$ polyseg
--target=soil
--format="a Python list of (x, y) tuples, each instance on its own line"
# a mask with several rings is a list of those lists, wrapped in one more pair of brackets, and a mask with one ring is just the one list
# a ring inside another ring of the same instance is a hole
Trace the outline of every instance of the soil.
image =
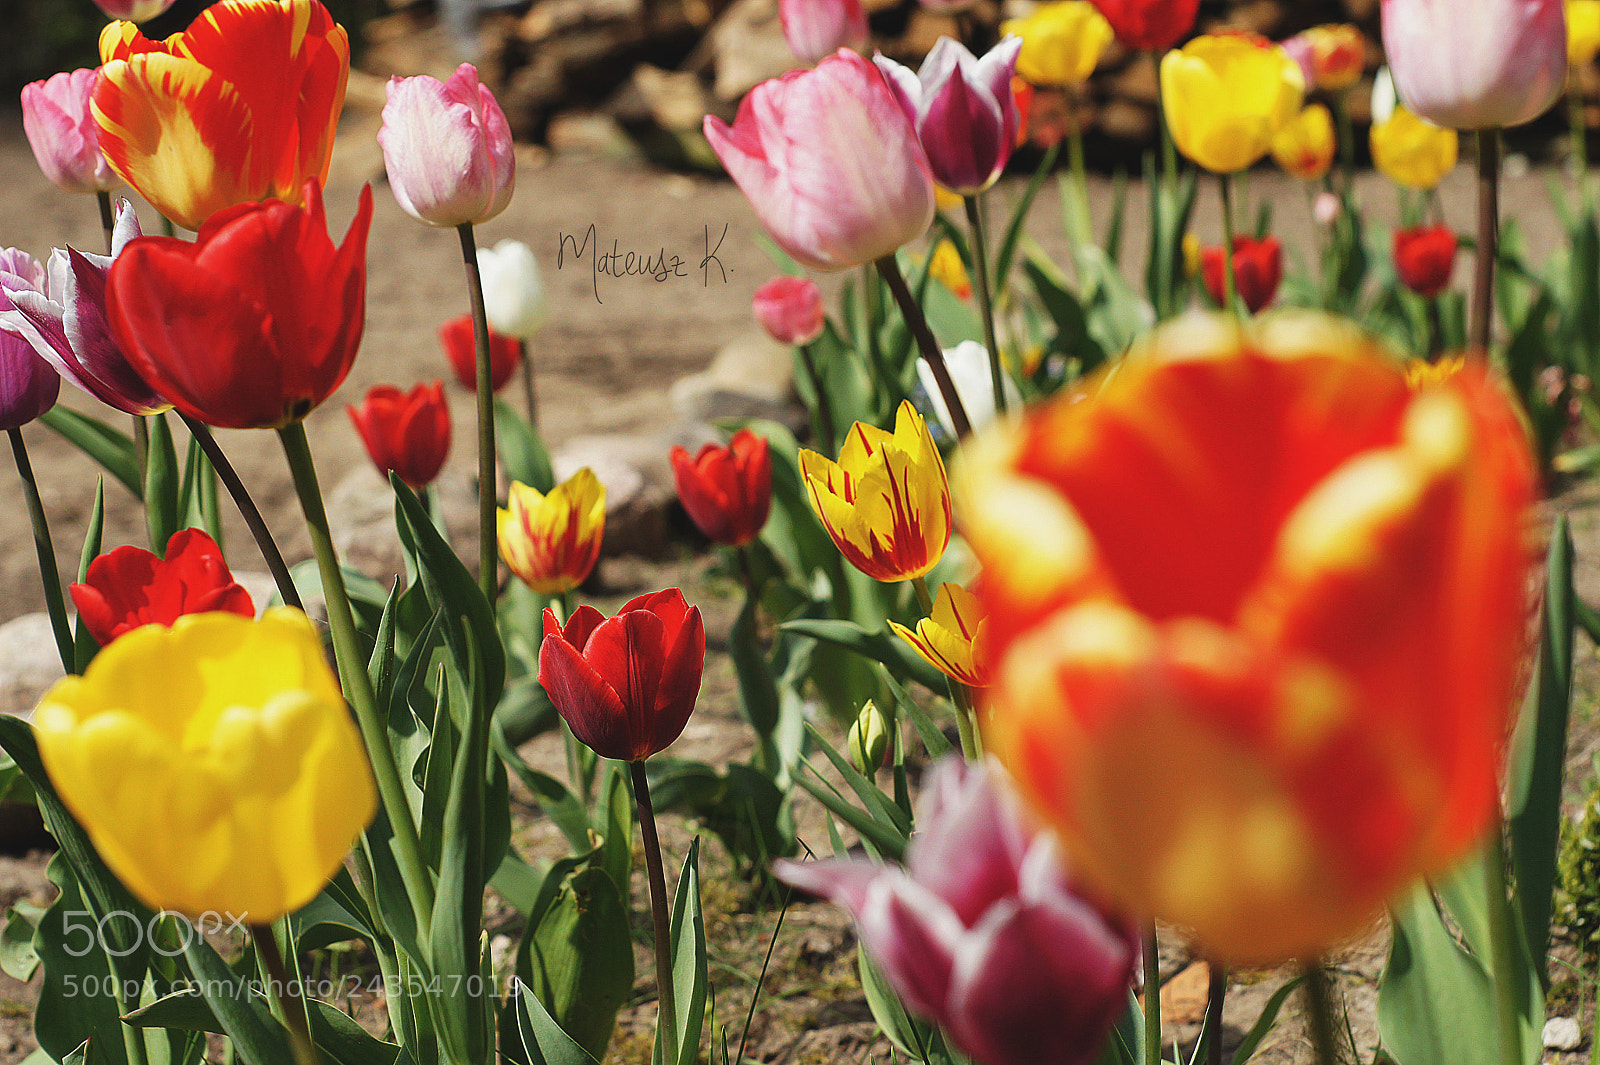
[[(478, 229), (481, 245), (514, 236), (535, 248), (549, 294), (549, 323), (534, 341), (542, 427), (552, 446), (589, 433), (670, 434), (683, 422), (666, 397), (671, 382), (706, 367), (720, 347), (751, 329), (750, 296), (776, 270), (757, 242), (759, 227), (743, 196), (727, 181), (654, 169), (596, 139), (593, 149), (523, 156), (517, 194), (507, 212)], [(379, 482), (341, 407), (380, 382), (401, 385), (444, 377), (457, 427), (472, 425), (472, 395), (452, 383), (434, 335), (442, 321), (465, 310), (456, 235), (422, 226), (401, 213), (382, 183), (374, 112), (356, 109), (347, 115), (327, 196), (331, 230), (343, 233), (363, 182), (375, 182), (365, 341), (347, 384), (306, 423), (324, 486)], [(828, 906), (800, 905), (785, 918), (745, 1055), (757, 1061), (833, 1064), (890, 1059), (854, 980), (854, 936), (846, 919)], [(102, 240), (92, 200), (60, 193), (39, 176), (14, 110), (0, 113), (0, 241), (42, 257), (66, 241), (97, 250)], [(748, 888), (714, 846), (703, 864), (718, 1016), (736, 1049), (755, 973), (777, 922), (773, 910), (751, 910)], [(707, 632), (724, 632), (734, 611), (733, 587), (708, 558), (686, 543), (666, 546), (655, 558), (607, 558), (597, 594), (605, 606), (642, 591), (680, 584), (707, 612)], [(75, 568), (98, 469), (47, 428), (24, 430), (63, 570)], [(282, 457), (267, 434), (220, 432), (219, 436), (292, 561), (310, 555)], [(699, 710), (675, 753), (717, 764), (744, 756), (749, 745), (735, 709), (731, 665), (714, 652)], [(0, 507), (0, 623), (42, 610), (35, 556), (23, 507)], [(1334, 960), (1363, 1059), (1376, 1042), (1371, 990), (1385, 950), (1385, 931), (1379, 927)], [(595, 276), (588, 261), (556, 263), (560, 236), (583, 237), (591, 225), (600, 247), (681, 258), (681, 277)], [(1162, 956), (1169, 1029), (1192, 1041), (1204, 998), (1205, 974), (1179, 945)], [(1535, 249), (1553, 249), (1559, 237), (1542, 172), (1507, 177), (1503, 201)], [(1274, 229), (1289, 248), (1312, 248), (1312, 224), (1300, 186), (1274, 173), (1251, 179), (1249, 196), (1274, 207)], [(1600, 491), (1582, 484), (1557, 504), (1573, 514), (1583, 592), (1600, 600)], [(30, 1023), (33, 989), (0, 974), (0, 1065), (21, 1061), (34, 1049)], [(1266, 999), (1290, 972), (1235, 973), (1226, 1019), (1226, 1043), (1240, 1040)], [(1579, 644), (1584, 671), (1572, 743), (1572, 787), (1582, 783), (1597, 742), (1596, 685), (1589, 644)], [(613, 1055), (632, 1059), (654, 1019), (653, 971), (641, 942), (637, 1004), (624, 1013)], [(0, 858), (0, 904), (49, 898), (42, 853)], [(440, 495), (470, 516), (474, 462), (471, 435), (459, 427)], [(120, 487), (109, 484), (105, 546), (145, 542), (142, 520)], [(1065, 262), (1065, 231), (1057, 198), (1046, 192), (1029, 223), (1043, 249)], [(1279, 1025), (1257, 1060), (1276, 1063), (1310, 1060), (1303, 1031), (1293, 1018)], [(379, 578), (393, 571), (395, 552), (390, 531), (353, 546), (356, 560)], [(1442, 190), (1445, 216), (1464, 229), (1472, 216), (1470, 180), (1463, 167)], [(1375, 218), (1393, 221), (1394, 193), (1370, 175), (1361, 186)], [(1142, 248), (1142, 193), (1136, 183), (1129, 194), (1127, 247)], [(1203, 192), (1195, 228), (1207, 235), (1221, 228), (1213, 189)], [(541, 819), (523, 796), (518, 838), (535, 847)], [(1110, 182), (1096, 178), (1091, 191), (1100, 229), (1113, 197)], [(802, 815), (803, 834), (823, 852), (827, 836), (814, 809)], [(668, 828), (668, 847), (680, 857), (693, 826), (677, 821)], [(536, 741), (527, 756), (560, 771), (560, 754)], [(240, 522), (228, 520), (228, 541), (242, 557), (250, 541)], [(99, 415), (89, 400), (64, 387), (63, 403)], [(24, 712), (36, 692), (0, 708)], [(1013, 199), (1021, 185), (1008, 182), (998, 196)]]

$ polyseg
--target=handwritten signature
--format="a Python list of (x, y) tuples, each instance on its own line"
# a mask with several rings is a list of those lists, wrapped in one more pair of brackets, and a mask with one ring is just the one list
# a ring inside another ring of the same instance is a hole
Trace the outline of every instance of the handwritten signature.
[[(591, 270), (592, 290), (597, 303), (604, 303), (600, 295), (598, 279), (602, 275), (614, 278), (635, 276), (661, 283), (673, 278), (690, 278), (688, 260), (661, 247), (651, 251), (621, 250), (619, 239), (614, 239), (610, 250), (602, 250), (595, 223), (591, 223), (580, 236), (563, 232), (558, 234), (557, 270), (562, 269), (568, 256), (581, 264), (587, 257)], [(709, 224), (704, 227), (704, 253), (697, 266), (704, 287), (711, 283), (711, 270), (715, 268), (722, 283), (727, 282), (730, 273), (718, 255), (730, 225), (725, 222), (714, 243), (711, 238)]]

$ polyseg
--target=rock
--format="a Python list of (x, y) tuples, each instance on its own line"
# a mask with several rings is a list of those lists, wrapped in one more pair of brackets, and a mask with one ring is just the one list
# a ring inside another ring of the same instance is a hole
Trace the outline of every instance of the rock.
[(1582, 1033), (1578, 1022), (1575, 1018), (1565, 1017), (1552, 1017), (1547, 1020), (1542, 1029), (1542, 1046), (1547, 1049), (1565, 1051), (1577, 1050), (1582, 1044)]
[(698, 73), (714, 71), (713, 93), (719, 100), (736, 101), (757, 84), (795, 68), (798, 64), (782, 33), (776, 0), (736, 0), (716, 21), (695, 50), (683, 64), (682, 69)]
[(720, 167), (702, 131), (704, 115), (720, 110), (705, 89), (699, 76), (691, 72), (670, 72), (648, 64), (640, 64), (627, 82), (609, 102), (607, 110), (648, 159), (664, 166), (718, 171)]
[(41, 612), (21, 616), (0, 626), (0, 711), (27, 719), (40, 696), (64, 674), (49, 615)]
[(778, 421), (797, 431), (805, 426), (807, 417), (793, 390), (793, 356), (790, 347), (778, 343), (763, 331), (754, 329), (731, 341), (720, 350), (706, 370), (680, 379), (668, 389), (669, 399), (680, 415), (693, 422), (710, 422), (724, 418), (763, 418)]

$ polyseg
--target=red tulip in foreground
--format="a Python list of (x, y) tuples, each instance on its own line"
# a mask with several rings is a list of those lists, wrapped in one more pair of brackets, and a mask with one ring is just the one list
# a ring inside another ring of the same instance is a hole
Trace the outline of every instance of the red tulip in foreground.
[(539, 681), (575, 736), (601, 756), (631, 762), (641, 761), (669, 746), (684, 729), (698, 696), (705, 654), (705, 634), (699, 609), (688, 605), (677, 588), (635, 597), (609, 619), (587, 604), (578, 607), (563, 627), (549, 608), (544, 613), (545, 634), (539, 657)]
[[(439, 329), (439, 340), (458, 382), (469, 391), (476, 391), (476, 355), (473, 320), (469, 313), (446, 321)], [(516, 338), (501, 335), (491, 330), (489, 340), (491, 389), (496, 393), (510, 380), (522, 356), (522, 346)]]
[[(1275, 295), (1282, 276), (1282, 252), (1280, 240), (1272, 237), (1258, 239), (1244, 235), (1236, 235), (1233, 239), (1232, 265), (1236, 290), (1250, 312), (1255, 313), (1270, 304)], [(1221, 247), (1207, 247), (1202, 250), (1201, 267), (1203, 281), (1213, 301), (1220, 306), (1223, 302), (1226, 281), (1224, 276), (1225, 262)]]
[(789, 885), (827, 897), (854, 915), (863, 946), (910, 1009), (937, 1022), (964, 1053), (983, 1065), (1069, 1065), (1096, 1060), (1107, 1029), (1125, 1008), (1138, 943), (1131, 927), (1110, 919), (1072, 886), (1053, 837), (1029, 826), (997, 765), (968, 765), (953, 755), (936, 764), (927, 776), (904, 869), (865, 860), (779, 861), (773, 869)]
[(675, 447), (670, 454), (679, 499), (698, 528), (713, 542), (738, 547), (748, 543), (759, 534), (770, 512), (772, 473), (768, 441), (748, 429), (740, 429), (726, 447), (706, 443), (693, 458), (683, 447)]
[(148, 624), (172, 625), (179, 616), (223, 610), (253, 619), (256, 610), (248, 592), (235, 581), (217, 544), (203, 530), (190, 528), (175, 533), (168, 542), (164, 558), (137, 547), (124, 545), (91, 561), (84, 583), (73, 583), (68, 590), (84, 625), (102, 647), (127, 631)]
[(1363, 928), (1390, 895), (1457, 860), (1497, 814), (1497, 772), (1524, 645), (1529, 560), (1525, 523), (1536, 482), (1527, 439), (1507, 390), (1479, 363), (1413, 389), (1402, 366), (1348, 321), (1283, 312), (1243, 325), (1223, 316), (1196, 316), (1159, 329), (1107, 374), (976, 447), (965, 467), (959, 511), (979, 562), (995, 666), (983, 717), (985, 740), (1093, 883), (1124, 906), (1192, 929), (1205, 948), (1228, 960), (1265, 961), (1308, 956)]
[(192, 241), (144, 236), (128, 244), (113, 262), (106, 285), (107, 313), (115, 336), (133, 369), (181, 412), (210, 425), (227, 428), (280, 428), (305, 417), (343, 383), (355, 356), (364, 324), (367, 237), (372, 211), (371, 188), (363, 189), (359, 208), (342, 245), (336, 248), (328, 235), (320, 188), (308, 181), (304, 208), (277, 201), (246, 204), (212, 215)]
[(1424, 297), (1435, 298), (1449, 285), (1458, 243), (1453, 231), (1443, 224), (1436, 224), (1395, 231), (1394, 237), (1394, 257), (1396, 273), (1403, 284)]
[(705, 136), (775, 242), (802, 265), (821, 270), (839, 270), (868, 263), (891, 253), (926, 230), (934, 215), (933, 183), (926, 158), (909, 120), (878, 69), (865, 58), (843, 49), (811, 70), (794, 71), (756, 86), (743, 99), (732, 128), (713, 115), (704, 120)]
[(448, 457), (451, 435), (449, 408), (444, 399), (441, 382), (436, 381), (431, 384), (419, 384), (407, 394), (389, 385), (374, 386), (361, 403), (350, 405), (347, 411), (371, 458), (381, 473), (396, 472), (409, 487), (419, 489), (435, 479)]

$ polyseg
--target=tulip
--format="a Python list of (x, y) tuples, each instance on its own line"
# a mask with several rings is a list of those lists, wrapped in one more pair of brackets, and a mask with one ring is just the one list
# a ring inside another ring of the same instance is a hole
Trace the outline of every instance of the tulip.
[(779, 0), (779, 13), (782, 32), (791, 51), (802, 63), (813, 65), (842, 48), (860, 51), (866, 47), (869, 37), (869, 29), (861, 0)]
[(808, 278), (780, 275), (763, 284), (756, 292), (751, 303), (755, 317), (771, 336), (780, 343), (795, 346), (808, 345), (821, 336), (825, 326), (825, 312), (820, 290), (816, 283)]
[(1335, 153), (1335, 137), (1332, 116), (1328, 108), (1319, 102), (1305, 107), (1296, 118), (1282, 127), (1272, 141), (1271, 152), (1282, 169), (1300, 180), (1313, 181), (1320, 179), (1330, 169)]
[[(53, 407), (58, 397), (60, 380), (53, 367), (38, 355), (30, 341), (10, 330), (0, 329), (0, 429), (16, 429), (34, 420)], [(45, 271), (32, 256), (17, 249), (0, 249), (0, 291), (42, 287)], [(0, 295), (0, 324), (16, 311), (8, 294)]]
[(977, 596), (959, 585), (947, 582), (940, 585), (930, 617), (919, 621), (914, 631), (892, 620), (890, 624), (893, 631), (913, 647), (923, 659), (948, 676), (970, 687), (985, 687), (989, 684), (986, 626), (982, 605)]
[[(994, 420), (996, 413), (988, 350), (981, 342), (967, 340), (952, 348), (943, 350), (944, 360), (973, 429), (981, 428)], [(918, 379), (926, 393), (935, 418), (952, 440), (956, 436), (949, 413), (927, 360), (919, 358), (917, 364)], [(1009, 376), (1002, 374), (1002, 383), (1008, 408), (1019, 406), (1022, 401), (1016, 386)]]
[(410, 488), (419, 489), (433, 481), (448, 458), (451, 434), (450, 413), (443, 395), (441, 381), (430, 384), (419, 384), (407, 394), (392, 386), (382, 385), (370, 389), (362, 403), (348, 406), (347, 411), (373, 462), (381, 474), (396, 473)]
[[(440, 327), (438, 335), (456, 378), (463, 388), (476, 391), (476, 353), (473, 320), (469, 314), (450, 319)], [(489, 340), (491, 389), (497, 392), (509, 381), (522, 357), (522, 346), (516, 338), (499, 334), (491, 328)]]
[(477, 255), (489, 328), (499, 335), (525, 341), (537, 333), (544, 324), (546, 316), (545, 296), (533, 250), (526, 244), (512, 239), (503, 239), (491, 248), (478, 248)]
[(0, 277), (0, 287), (12, 304), (12, 310), (0, 312), (0, 329), (24, 337), (61, 378), (103, 403), (128, 414), (147, 415), (171, 408), (131, 366), (112, 331), (106, 311), (106, 283), (113, 260), (129, 242), (141, 235), (137, 216), (126, 198), (116, 204), (111, 257), (81, 252), (71, 248), (54, 250), (47, 265), (46, 284), (36, 287), (17, 287)]
[(277, 607), (258, 621), (223, 612), (186, 616), (169, 628), (152, 625), (130, 632), (98, 654), (82, 677), (65, 677), (44, 695), (32, 718), (41, 757), (54, 786), (112, 872), (149, 907), (190, 915), (217, 913), (263, 925), (310, 902), (338, 869), (377, 807), (364, 749), (312, 624), (299, 610)]
[(1524, 646), (1529, 558), (1525, 530), (1536, 479), (1526, 434), (1507, 388), (1479, 363), (1414, 390), (1397, 360), (1354, 324), (1301, 311), (1243, 324), (1224, 316), (1197, 316), (1162, 327), (1118, 362), (1116, 371), (1046, 406), (969, 454), (961, 486), (962, 525), (980, 562), (994, 674), (983, 717), (985, 748), (998, 755), (1095, 885), (1128, 909), (1190, 928), (1204, 948), (1227, 960), (1261, 962), (1311, 956), (1363, 927), (1392, 893), (1457, 861), (1497, 813), (1497, 773)]
[(1567, 46), (1569, 66), (1576, 67), (1592, 63), (1600, 49), (1600, 0), (1566, 0)]
[(110, 24), (101, 36), (102, 75), (92, 97), (101, 147), (115, 172), (173, 222), (196, 231), (207, 217), (227, 206), (273, 198), (300, 205), (308, 178), (324, 183), (349, 73), (348, 37), (318, 0), (221, 0), (207, 8), (188, 29), (162, 41), (149, 41), (129, 22)]
[(745, 427), (736, 432), (727, 448), (706, 443), (693, 458), (682, 446), (672, 448), (671, 459), (678, 496), (695, 525), (712, 541), (739, 548), (756, 538), (767, 521), (771, 502), (772, 472), (768, 441)]
[(1277, 132), (1300, 115), (1305, 85), (1299, 66), (1278, 46), (1253, 35), (1232, 33), (1201, 36), (1163, 57), (1160, 69), (1162, 104), (1177, 148), (1200, 166), (1217, 173), (1233, 173), (1253, 165), (1269, 151)]
[(1097, 1060), (1108, 1029), (1125, 1008), (1139, 941), (1129, 925), (1108, 918), (1093, 900), (1081, 894), (1063, 866), (1056, 840), (1028, 824), (1002, 772), (990, 762), (968, 765), (952, 755), (935, 764), (925, 779), (904, 869), (861, 858), (774, 862), (774, 874), (793, 887), (821, 895), (852, 913), (862, 946), (909, 1009), (936, 1022), (963, 1053), (982, 1065), (1077, 1065)]
[(342, 245), (336, 248), (328, 236), (320, 189), (308, 181), (305, 208), (275, 201), (243, 205), (208, 218), (193, 242), (146, 236), (130, 242), (114, 260), (107, 280), (106, 306), (113, 333), (134, 369), (181, 412), (209, 425), (230, 428), (280, 428), (304, 418), (342, 383), (354, 359), (364, 324), (366, 244), (372, 210), (370, 188), (363, 189), (358, 210)]
[(744, 193), (770, 235), (785, 252), (806, 267), (832, 271), (868, 263), (888, 255), (926, 230), (934, 215), (933, 185), (927, 161), (910, 121), (873, 63), (843, 48), (810, 71), (794, 71), (756, 86), (744, 97), (732, 128), (714, 116), (706, 116), (703, 132), (730, 175)]
[(1118, 40), (1131, 49), (1161, 53), (1173, 47), (1192, 30), (1197, 16), (1199, 0), (1092, 0), (1095, 6), (1111, 25)]
[(1457, 248), (1457, 239), (1453, 231), (1442, 223), (1397, 230), (1394, 235), (1394, 260), (1396, 272), (1402, 283), (1419, 294), (1430, 299), (1439, 295), (1449, 284)]
[(898, 409), (894, 433), (860, 422), (854, 423), (837, 462), (804, 448), (799, 452), (799, 464), (814, 511), (845, 558), (869, 577), (881, 581), (909, 580), (927, 573), (939, 561), (948, 543), (952, 520), (950, 495), (943, 461), (922, 418), (907, 400)]
[(700, 610), (688, 605), (676, 588), (635, 597), (608, 619), (586, 603), (578, 607), (563, 627), (549, 608), (544, 613), (544, 636), (539, 655), (539, 681), (576, 738), (602, 756), (637, 763), (666, 748), (680, 735), (693, 711), (700, 687), (706, 644)]
[(957, 297), (964, 300), (970, 298), (973, 292), (971, 278), (953, 242), (941, 240), (931, 253), (928, 263), (928, 272), (930, 276)]
[(1392, 181), (1404, 187), (1424, 191), (1434, 189), (1456, 165), (1459, 139), (1455, 130), (1443, 128), (1428, 122), (1401, 106), (1396, 106), (1387, 120), (1375, 123), (1370, 130), (1370, 145), (1375, 167)]
[(974, 196), (998, 180), (1017, 142), (1018, 117), (1010, 84), (1023, 38), (1008, 36), (978, 60), (958, 41), (940, 36), (917, 73), (881, 55), (874, 59), (916, 130), (936, 182), (961, 196)]
[(869, 698), (863, 706), (852, 723), (846, 738), (847, 754), (852, 765), (859, 771), (869, 776), (884, 766), (891, 752), (890, 742), (892, 733), (890, 724), (881, 710)]
[(97, 7), (110, 18), (140, 23), (147, 21), (165, 12), (175, 0), (94, 0)]
[(203, 530), (191, 528), (175, 532), (167, 543), (164, 558), (135, 546), (124, 546), (96, 557), (89, 565), (85, 582), (69, 585), (69, 592), (83, 625), (103, 648), (130, 630), (154, 623), (170, 628), (181, 616), (220, 610), (253, 619), (256, 610), (248, 591), (235, 581), (217, 544)]
[(112, 189), (118, 180), (100, 149), (98, 128), (90, 107), (90, 99), (99, 76), (97, 69), (86, 68), (57, 74), (46, 80), (34, 82), (24, 87), (21, 94), (24, 130), (40, 168), (51, 182), (69, 192), (97, 192)]
[[(1233, 237), (1232, 266), (1237, 293), (1251, 313), (1256, 313), (1269, 304), (1274, 297), (1282, 277), (1282, 252), (1280, 240), (1271, 236), (1258, 240), (1244, 234)], [(1226, 265), (1221, 247), (1207, 247), (1202, 250), (1201, 275), (1209, 294), (1219, 306), (1223, 304), (1226, 282), (1224, 275)]]
[(1567, 39), (1563, 0), (1480, 0), (1467, 6), (1449, 0), (1382, 0), (1382, 38), (1400, 100), (1417, 115), (1441, 126), (1472, 130), (1522, 125), (1544, 112), (1561, 94), (1567, 73)]
[(402, 209), (417, 220), (437, 227), (486, 222), (501, 213), (509, 203), (515, 186), (515, 164), (510, 126), (492, 93), (479, 83), (476, 67), (463, 63), (445, 83), (431, 76), (393, 77), (388, 83), (378, 138), (393, 194)]
[(1037, 6), (1026, 18), (1009, 20), (1001, 24), (1001, 33), (1020, 37), (1023, 43), (1015, 61), (1015, 74), (1036, 86), (1061, 87), (1077, 86), (1088, 80), (1114, 35), (1111, 25), (1089, 0), (1054, 0)]
[(1334, 92), (1347, 88), (1359, 79), (1365, 68), (1365, 39), (1358, 27), (1350, 24), (1328, 24), (1313, 27), (1283, 42), (1284, 50), (1300, 64), (1306, 86)]
[(599, 557), (605, 526), (605, 488), (586, 466), (546, 495), (527, 485), (514, 481), (508, 492), (508, 507), (497, 511), (497, 531), (500, 554), (514, 574), (535, 591), (549, 595), (570, 591), (587, 578)]

